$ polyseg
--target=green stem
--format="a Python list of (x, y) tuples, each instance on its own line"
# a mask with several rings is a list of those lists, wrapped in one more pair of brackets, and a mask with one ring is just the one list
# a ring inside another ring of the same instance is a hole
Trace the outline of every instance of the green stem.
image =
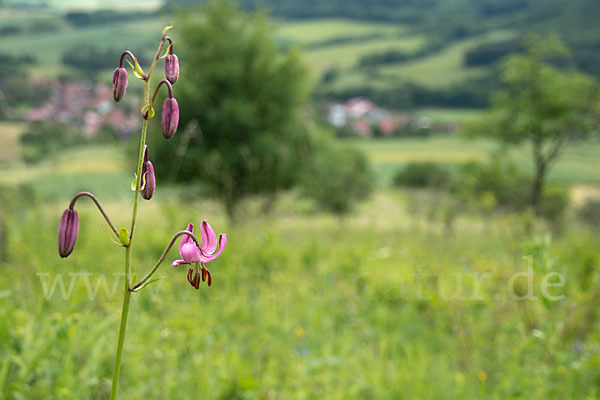
[(126, 271), (125, 278), (125, 286), (122, 310), (119, 335), (112, 384), (111, 395), (110, 399), (115, 400), (117, 397), (118, 383), (120, 372), (122, 351), (125, 337), (131, 292), (129, 290), (129, 274), (131, 254), (130, 247), (126, 247), (126, 258), (125, 267)]

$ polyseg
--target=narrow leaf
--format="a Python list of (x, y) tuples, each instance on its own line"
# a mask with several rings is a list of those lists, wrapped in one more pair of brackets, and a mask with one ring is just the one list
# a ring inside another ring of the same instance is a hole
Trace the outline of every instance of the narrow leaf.
[(163, 30), (162, 33), (163, 39), (167, 31), (171, 29), (173, 26), (174, 25), (170, 25), (166, 26)]
[(145, 74), (143, 70), (139, 64), (136, 58), (135, 61), (135, 68), (140, 76), (145, 77)]
[(155, 110), (154, 109), (150, 104), (146, 104), (141, 110), (143, 116), (148, 109), (148, 119), (153, 118), (155, 114)]
[(164, 59), (168, 54), (172, 46), (172, 42), (171, 44), (170, 42), (166, 49), (164, 54), (162, 54), (164, 55), (158, 58), (160, 59)]
[[(134, 76), (139, 79), (144, 80), (143, 76), (139, 74), (139, 73), (134, 66), (129, 60), (126, 60), (129, 65), (131, 66)], [(137, 62), (136, 60), (136, 64), (137, 66)]]
[(103, 224), (102, 227), (104, 231), (110, 240), (115, 244), (122, 247), (123, 245), (112, 238), (111, 234), (110, 233), (104, 226)]
[(126, 228), (121, 228), (119, 232), (119, 239), (121, 243), (124, 246), (128, 246), (129, 244), (129, 234)]
[(151, 278), (138, 288), (137, 287), (136, 291), (139, 291), (144, 288), (150, 284), (162, 279), (166, 278), (166, 276), (158, 276), (160, 277), (155, 277)]
[(138, 174), (134, 173), (134, 179), (131, 184), (131, 189), (134, 193), (136, 191), (137, 181), (137, 175)]

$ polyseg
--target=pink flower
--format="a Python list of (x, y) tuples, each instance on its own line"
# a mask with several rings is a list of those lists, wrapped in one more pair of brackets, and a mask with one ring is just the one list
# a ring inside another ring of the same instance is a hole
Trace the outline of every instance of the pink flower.
[[(209, 287), (213, 281), (210, 272), (204, 264), (216, 259), (222, 252), (226, 245), (226, 234), (219, 234), (218, 249), (217, 251), (217, 238), (215, 232), (205, 219), (201, 225), (201, 246), (196, 245), (195, 241), (188, 235), (183, 235), (180, 242), (179, 251), (182, 259), (175, 260), (170, 266), (176, 267), (182, 264), (195, 264), (195, 275), (193, 268), (189, 268), (188, 275), (188, 282), (198, 290), (200, 281), (206, 281)], [(191, 222), (186, 229), (193, 234), (193, 225)], [(198, 264), (201, 264), (202, 274), (198, 271), (199, 267)]]

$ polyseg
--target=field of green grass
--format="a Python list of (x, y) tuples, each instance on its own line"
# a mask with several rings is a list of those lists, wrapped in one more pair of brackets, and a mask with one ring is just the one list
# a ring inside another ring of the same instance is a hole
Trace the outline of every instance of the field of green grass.
[(14, 160), (19, 157), (18, 139), (23, 131), (25, 126), (23, 123), (17, 122), (0, 122), (0, 163)]
[[(28, 34), (11, 37), (11, 53), (18, 55), (32, 55), (38, 60), (31, 70), (34, 74), (44, 76), (54, 76), (58, 74), (63, 52), (81, 46), (88, 46), (92, 44), (102, 48), (115, 49), (128, 48), (139, 54), (153, 51), (156, 36), (160, 34), (165, 22), (157, 18), (125, 23), (108, 24), (80, 29), (70, 28), (55, 32), (47, 32), (36, 35)], [(117, 65), (120, 53), (116, 49), (115, 59)]]
[[(210, 263), (214, 285), (195, 291), (185, 280), (186, 269), (162, 266), (158, 273), (168, 278), (133, 296), (121, 382), (121, 398), (234, 399), (396, 399), (499, 399), (596, 398), (600, 393), (597, 377), (600, 360), (597, 302), (600, 273), (600, 239), (574, 224), (550, 243), (542, 240), (543, 225), (526, 234), (526, 219), (516, 216), (486, 218), (476, 215), (461, 216), (451, 232), (430, 212), (439, 199), (416, 197), (410, 192), (382, 189), (343, 221), (315, 211), (290, 194), (283, 197), (271, 215), (259, 215), (250, 203), (241, 225), (229, 226), (219, 205), (207, 199), (183, 198), (159, 185), (154, 200), (142, 201), (133, 262), (145, 271), (161, 253), (172, 234), (190, 223), (208, 219), (217, 232), (227, 232), (229, 244), (221, 257)], [(72, 192), (91, 188), (120, 228), (130, 216), (131, 194), (122, 149), (107, 146), (74, 149), (33, 168), (19, 166), (20, 172), (5, 167), (0, 182), (30, 184), (35, 196), (11, 196), (0, 207), (0, 399), (99, 399), (108, 397), (120, 311), (123, 250), (111, 243), (101, 228), (105, 224), (90, 202), (83, 199), (76, 205), (80, 215), (80, 235), (73, 255), (61, 260), (56, 249), (56, 226)], [(469, 151), (455, 139), (359, 142), (374, 160), (406, 160), (426, 154), (432, 145), (452, 163), (468, 155), (485, 158), (486, 144), (477, 144)], [(519, 301), (510, 296), (527, 293), (526, 277), (511, 281), (515, 273), (528, 271), (525, 256), (534, 256), (533, 299)], [(550, 271), (566, 275), (565, 285), (544, 288), (560, 300), (543, 300), (543, 281)], [(166, 260), (179, 257), (175, 248)]]
[[(388, 64), (366, 70), (356, 69), (360, 57), (392, 51), (415, 52), (426, 44), (426, 38), (409, 30), (406, 26), (393, 24), (366, 22), (336, 18), (324, 18), (304, 21), (279, 21), (276, 33), (277, 40), (284, 43), (293, 43), (305, 47), (303, 52), (306, 61), (317, 75), (331, 68), (339, 68), (340, 74), (329, 86), (333, 91), (366, 86), (384, 88), (402, 81), (409, 81), (427, 86), (443, 88), (470, 78), (481, 76), (485, 70), (481, 68), (468, 68), (462, 65), (462, 58), (465, 51), (480, 43), (505, 39), (513, 34), (506, 31), (499, 31), (483, 36), (459, 41), (424, 58), (402, 63)], [(138, 53), (151, 51), (153, 35), (161, 29), (167, 21), (155, 17), (142, 20), (124, 23), (111, 23), (80, 28), (71, 27), (63, 21), (59, 23), (61, 28), (56, 32), (25, 33), (11, 36), (11, 46), (3, 50), (18, 55), (34, 55), (38, 63), (31, 68), (35, 75), (47, 77), (57, 76), (64, 72), (60, 65), (63, 51), (79, 46), (93, 44), (100, 47), (115, 48), (115, 38), (119, 38), (119, 48), (126, 47)], [(0, 26), (9, 24), (13, 17), (22, 24), (27, 24), (36, 18), (57, 18), (56, 14), (14, 15), (0, 12)], [(95, 2), (87, 2), (85, 6), (92, 9), (96, 7)], [(64, 9), (72, 8), (66, 2)], [(64, 10), (59, 7), (56, 11)]]
[[(485, 140), (468, 140), (455, 135), (442, 136), (436, 135), (431, 137), (417, 138), (368, 140), (358, 139), (348, 139), (343, 141), (364, 150), (377, 172), (381, 185), (388, 185), (391, 181), (393, 175), (407, 163), (414, 162), (430, 161), (454, 166), (458, 164), (470, 161), (484, 161), (488, 159), (491, 153), (497, 150), (497, 143)], [(548, 177), (550, 181), (571, 184), (580, 183), (600, 185), (600, 176), (597, 172), (600, 168), (600, 143), (596, 142), (574, 143), (566, 148), (563, 155), (556, 164), (552, 166)], [(507, 150), (507, 157), (511, 160), (523, 171), (533, 173), (529, 147), (524, 146)]]

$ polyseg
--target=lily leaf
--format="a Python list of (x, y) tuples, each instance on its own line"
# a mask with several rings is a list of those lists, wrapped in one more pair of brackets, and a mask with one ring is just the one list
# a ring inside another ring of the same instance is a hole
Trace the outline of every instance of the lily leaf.
[(162, 32), (162, 37), (164, 38), (167, 31), (171, 29), (173, 26), (174, 25), (169, 25), (165, 27)]
[(138, 174), (134, 173), (134, 179), (131, 184), (131, 188), (132, 192), (135, 192), (136, 191), (137, 179), (137, 175)]
[(122, 245), (124, 246), (128, 246), (129, 244), (129, 234), (126, 228), (121, 228), (119, 232), (119, 239)]
[(164, 59), (168, 54), (172, 46), (172, 42), (171, 44), (170, 42), (166, 49), (164, 53), (161, 57), (158, 58), (160, 59)]
[(155, 277), (151, 278), (138, 288), (137, 287), (136, 292), (139, 291), (144, 288), (150, 284), (162, 279), (166, 278), (166, 276), (158, 276), (160, 277)]
[(148, 119), (153, 118), (155, 114), (155, 111), (151, 104), (146, 104), (141, 110), (142, 115), (144, 115), (148, 110)]
[(110, 233), (104, 226), (103, 224), (102, 227), (104, 231), (110, 240), (115, 244), (122, 247), (124, 246), (120, 243), (114, 240)]
[(145, 74), (139, 64), (136, 58), (135, 62), (135, 66), (128, 60), (126, 60), (131, 67), (134, 75), (137, 78), (143, 80), (145, 79)]

